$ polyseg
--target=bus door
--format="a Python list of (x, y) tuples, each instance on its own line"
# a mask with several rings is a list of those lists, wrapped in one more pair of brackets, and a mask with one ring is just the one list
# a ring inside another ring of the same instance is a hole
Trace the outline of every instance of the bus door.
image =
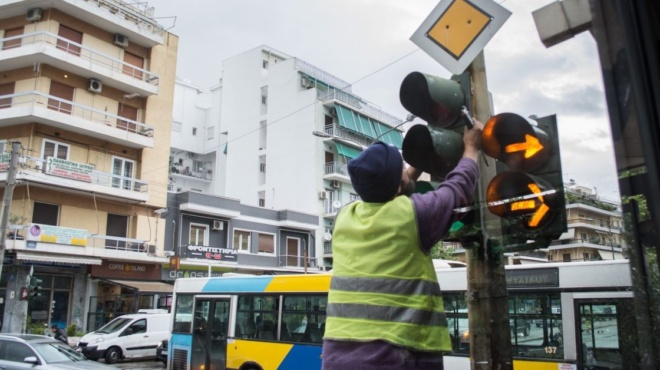
[(226, 370), (226, 353), (230, 304), (230, 298), (202, 298), (200, 297), (195, 299), (195, 312), (193, 322), (193, 337), (191, 361), (191, 369)]
[(637, 369), (637, 361), (634, 347), (637, 342), (636, 338), (635, 323), (633, 308), (633, 300), (629, 298), (617, 298), (615, 299), (602, 299), (576, 300), (577, 318), (576, 324), (578, 331), (577, 339), (578, 369), (592, 370), (607, 369)]

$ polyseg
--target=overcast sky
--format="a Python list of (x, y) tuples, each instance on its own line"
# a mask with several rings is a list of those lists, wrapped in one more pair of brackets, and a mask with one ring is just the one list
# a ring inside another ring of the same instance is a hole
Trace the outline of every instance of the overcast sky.
[[(405, 118), (407, 113), (399, 102), (398, 93), (401, 82), (408, 73), (415, 71), (449, 77), (450, 73), (408, 39), (437, 5), (439, 0), (186, 0), (150, 0), (147, 5), (155, 7), (155, 17), (170, 32), (180, 37), (177, 76), (205, 89), (217, 84), (222, 75), (222, 61), (260, 45), (267, 45), (279, 51), (306, 61), (352, 84), (354, 93), (398, 117)], [(597, 189), (599, 196), (613, 200), (619, 199), (608, 114), (604, 96), (602, 79), (595, 41), (588, 31), (546, 50), (538, 36), (531, 12), (556, 0), (497, 0), (513, 14), (485, 48), (489, 92), (493, 95), (495, 113), (512, 112), (526, 116), (558, 114), (564, 181), (574, 180), (581, 185)]]

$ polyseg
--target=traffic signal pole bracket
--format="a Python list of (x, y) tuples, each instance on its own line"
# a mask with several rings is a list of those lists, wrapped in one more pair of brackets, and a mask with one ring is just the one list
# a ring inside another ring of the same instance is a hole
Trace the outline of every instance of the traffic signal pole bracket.
[[(467, 258), (467, 298), (469, 318), (470, 345), (471, 370), (494, 369), (513, 370), (508, 308), (508, 295), (503, 261), (502, 248), (498, 247), (500, 242), (489, 234), (489, 229), (502, 222), (499, 218), (487, 211), (486, 207), (480, 207), (481, 228), (482, 236), (481, 241), (472, 248), (466, 248)], [(482, 50), (467, 69), (471, 78), (472, 110), (479, 121), (486, 122), (493, 114), (488, 91), (485, 58)], [(493, 160), (488, 162), (483, 155), (479, 158), (480, 178), (478, 185), (478, 198), (481, 204), (486, 201), (486, 190), (489, 183), (496, 173), (496, 167)]]

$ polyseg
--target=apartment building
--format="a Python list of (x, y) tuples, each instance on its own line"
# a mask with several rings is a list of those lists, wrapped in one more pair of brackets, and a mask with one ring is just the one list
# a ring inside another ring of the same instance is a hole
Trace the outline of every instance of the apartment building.
[[(170, 161), (170, 188), (172, 200), (179, 199), (174, 195), (187, 194), (186, 209), (176, 208), (184, 214), (206, 216), (206, 221), (197, 221), (211, 232), (214, 223), (226, 225), (226, 229), (214, 231), (223, 234), (221, 248), (240, 250), (237, 266), (244, 260), (250, 269), (268, 271), (297, 271), (309, 267), (324, 270), (332, 265), (331, 241), (334, 218), (342, 206), (358, 198), (351, 185), (347, 170), (347, 162), (377, 138), (401, 148), (403, 137), (398, 127), (403, 121), (353, 93), (349, 83), (313, 65), (267, 46), (260, 46), (225, 60), (222, 65), (222, 80), (210, 89), (210, 105), (190, 104), (199, 99), (201, 90), (183, 81), (177, 84)], [(176, 227), (172, 252), (198, 241), (190, 239), (191, 229), (188, 223)], [(231, 204), (237, 200), (247, 213), (222, 208), (223, 204)], [(190, 199), (200, 202), (208, 201), (220, 207), (212, 210), (204, 204), (191, 203)], [(255, 218), (258, 209), (276, 212)], [(267, 252), (261, 251), (258, 240), (267, 240)], [(250, 223), (234, 229), (231, 224), (242, 220)], [(274, 240), (259, 236), (264, 232), (275, 233)], [(211, 194), (220, 198), (204, 198), (192, 193)], [(285, 230), (294, 234), (281, 237), (277, 235)], [(262, 228), (267, 225), (276, 226), (275, 230)]]
[[(170, 286), (161, 282), (161, 266), (167, 260), (163, 253), (164, 226), (158, 213), (167, 205), (168, 162), (178, 38), (164, 30), (153, 18), (153, 10), (147, 4), (114, 0), (5, 0), (0, 3), (0, 144), (1, 153), (0, 186), (7, 192), (9, 152), (13, 142), (21, 143), (20, 157), (7, 225), (8, 233), (2, 236), (6, 250), (0, 282), (0, 312), (3, 332), (18, 332), (47, 324), (72, 325), (88, 330), (121, 313), (134, 311), (137, 307), (152, 308), (164, 302)], [(27, 301), (21, 299), (29, 274), (41, 280), (41, 295)]]

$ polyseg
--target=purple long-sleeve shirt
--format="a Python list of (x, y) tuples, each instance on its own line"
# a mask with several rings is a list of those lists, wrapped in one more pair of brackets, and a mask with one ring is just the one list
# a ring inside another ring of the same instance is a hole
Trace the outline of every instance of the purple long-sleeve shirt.
[[(455, 169), (449, 173), (441, 184), (436, 190), (422, 194), (415, 194), (411, 196), (416, 217), (421, 248), (428, 251), (444, 236), (457, 216), (453, 209), (468, 205), (473, 197), (479, 173), (478, 165), (474, 160), (463, 158)], [(418, 352), (397, 346), (384, 341), (358, 342), (325, 340), (323, 344), (323, 370), (397, 370), (401, 369), (412, 370), (443, 370), (443, 362), (441, 353)]]
[(452, 223), (456, 220), (459, 214), (447, 211), (466, 206), (472, 201), (479, 173), (477, 162), (465, 158), (460, 161), (455, 169), (449, 173), (437, 189), (423, 194), (413, 194), (411, 197), (416, 215), (420, 240), (420, 245), (425, 251), (429, 251), (447, 232)]

